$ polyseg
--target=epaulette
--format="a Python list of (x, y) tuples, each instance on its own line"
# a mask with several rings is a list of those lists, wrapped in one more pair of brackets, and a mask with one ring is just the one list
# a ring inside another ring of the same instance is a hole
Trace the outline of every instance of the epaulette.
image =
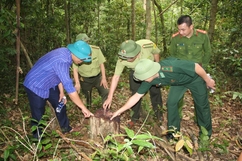
[(145, 48), (149, 48), (153, 47), (153, 43), (151, 42), (149, 43), (143, 44), (142, 47)]
[(178, 32), (174, 34), (173, 33), (172, 38), (178, 36), (179, 34), (179, 32)]
[(96, 49), (101, 49), (99, 47), (94, 45), (90, 45), (90, 47)]
[(207, 34), (208, 33), (204, 30), (197, 29), (196, 32), (203, 33), (203, 34)]

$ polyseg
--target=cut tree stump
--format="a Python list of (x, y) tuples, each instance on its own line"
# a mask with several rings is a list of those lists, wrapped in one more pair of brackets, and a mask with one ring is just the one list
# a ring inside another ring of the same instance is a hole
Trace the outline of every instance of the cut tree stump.
[(97, 110), (93, 117), (90, 118), (90, 138), (94, 140), (98, 140), (101, 136), (101, 138), (105, 138), (107, 135), (112, 134), (118, 134), (120, 130), (120, 117), (118, 116), (116, 117), (112, 120), (110, 120), (111, 116), (112, 116), (112, 112), (111, 111), (107, 109), (105, 113), (103, 108)]

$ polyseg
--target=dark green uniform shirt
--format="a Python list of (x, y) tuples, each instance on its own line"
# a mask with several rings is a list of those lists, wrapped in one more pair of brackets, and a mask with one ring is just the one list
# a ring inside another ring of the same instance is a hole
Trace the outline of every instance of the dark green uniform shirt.
[(201, 30), (197, 29), (198, 30), (194, 30), (193, 35), (189, 38), (182, 36), (178, 33), (173, 34), (170, 47), (170, 51), (171, 57), (179, 58), (180, 59), (193, 61), (198, 63), (204, 67), (206, 68), (209, 63), (211, 55), (211, 48), (209, 38), (206, 32), (206, 31)]
[(161, 85), (164, 86), (168, 85), (171, 86), (179, 86), (191, 83), (199, 77), (196, 73), (195, 70), (195, 63), (190, 61), (182, 60), (178, 60), (180, 59), (169, 57), (171, 58), (167, 58), (159, 62), (161, 66), (161, 69), (159, 73), (159, 78), (155, 78), (151, 83), (143, 81), (137, 92), (140, 94), (144, 94), (149, 90), (152, 85), (161, 86)]

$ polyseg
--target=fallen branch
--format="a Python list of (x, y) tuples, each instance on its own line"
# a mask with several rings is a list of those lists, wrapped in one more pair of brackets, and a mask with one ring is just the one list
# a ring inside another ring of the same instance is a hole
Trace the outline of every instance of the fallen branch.
[(166, 150), (170, 150), (168, 151), (178, 154), (176, 155), (186, 160), (187, 161), (197, 161), (193, 159), (188, 157), (187, 156), (182, 154), (175, 151), (174, 148), (165, 143), (161, 141), (158, 141), (156, 142), (158, 146)]
[(61, 136), (63, 140), (69, 144), (78, 154), (89, 161), (91, 161), (93, 160), (88, 157), (88, 156), (81, 152), (79, 152), (78, 148), (71, 143), (59, 130), (56, 130), (57, 133)]
[[(11, 147), (13, 147), (12, 140), (11, 142), (5, 133), (1, 128), (0, 130), (4, 136), (7, 140), (8, 142), (6, 143), (11, 145)], [(22, 158), (16, 150), (14, 150), (14, 152), (21, 161), (23, 161), (23, 159)]]

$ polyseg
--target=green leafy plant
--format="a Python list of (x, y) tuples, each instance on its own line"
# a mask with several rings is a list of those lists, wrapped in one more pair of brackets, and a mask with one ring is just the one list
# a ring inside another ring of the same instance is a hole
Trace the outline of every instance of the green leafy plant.
[[(156, 147), (154, 141), (155, 139), (159, 140), (163, 140), (162, 139), (155, 136), (152, 136), (149, 132), (142, 134), (135, 133), (137, 134), (135, 134), (133, 130), (126, 128), (125, 129), (126, 134), (116, 135), (108, 135), (104, 140), (106, 146), (104, 150), (100, 149), (99, 149), (93, 154), (92, 155), (92, 159), (95, 160), (103, 159), (110, 160), (110, 161), (115, 159), (124, 160), (132, 160), (137, 159), (136, 156), (142, 151), (150, 152), (155, 150)], [(116, 137), (122, 137), (123, 139), (121, 143), (117, 141)]]
[(193, 153), (193, 151), (194, 147), (193, 147), (191, 139), (187, 136), (184, 135), (180, 132), (175, 130), (177, 129), (175, 127), (171, 127), (174, 129), (170, 129), (166, 131), (171, 133), (172, 133), (172, 134), (174, 138), (175, 139), (170, 140), (170, 143), (175, 145), (175, 150), (176, 152), (180, 151), (184, 146), (186, 149), (189, 153), (191, 156)]
[(210, 140), (208, 135), (208, 131), (202, 126), (201, 125), (201, 130), (202, 132), (199, 137), (199, 150), (202, 151), (209, 151), (210, 149)]
[(224, 93), (227, 94), (231, 94), (234, 96), (231, 98), (235, 100), (237, 98), (239, 98), (242, 102), (242, 92), (231, 91), (227, 91), (227, 92)]
[(40, 139), (32, 138), (32, 136), (27, 135), (26, 127), (25, 122), (28, 117), (22, 117), (23, 123), (23, 127), (24, 134), (19, 133), (18, 131), (10, 127), (6, 126), (2, 126), (0, 130), (7, 141), (8, 146), (4, 151), (4, 159), (6, 160), (11, 159), (16, 160), (16, 158), (20, 156), (18, 151), (21, 150), (21, 153), (28, 152), (32, 154), (33, 160), (38, 160), (38, 158), (42, 158), (41, 157), (50, 155), (54, 153), (53, 150), (53, 140), (49, 139), (58, 136), (56, 132), (48, 133), (46, 130), (50, 125), (56, 118), (55, 117), (53, 118), (48, 122), (45, 120), (49, 117), (45, 115), (44, 115), (42, 120), (39, 122), (37, 126), (33, 126), (30, 131), (35, 131), (38, 127), (43, 129), (43, 132), (40, 137), (43, 139)]
[(220, 149), (217, 151), (221, 154), (226, 154), (230, 151), (228, 151), (229, 141), (224, 139), (220, 140), (219, 140), (216, 138), (212, 143), (211, 141), (211, 145), (215, 148), (216, 148)]

